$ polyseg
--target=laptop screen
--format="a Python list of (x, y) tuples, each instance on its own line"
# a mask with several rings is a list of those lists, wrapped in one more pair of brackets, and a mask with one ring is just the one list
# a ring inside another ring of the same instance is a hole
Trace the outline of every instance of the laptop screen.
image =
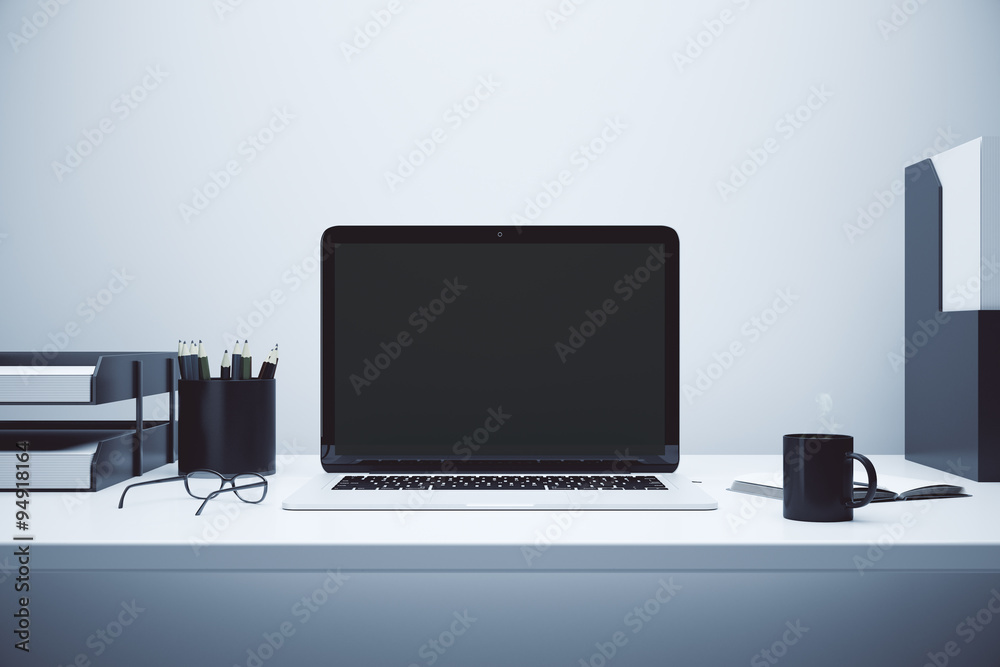
[(324, 247), (335, 248), (323, 261), (323, 457), (454, 459), (554, 458), (589, 459), (676, 455), (679, 404), (677, 338), (678, 280), (676, 235), (666, 227), (562, 228), (336, 227), (326, 232)]

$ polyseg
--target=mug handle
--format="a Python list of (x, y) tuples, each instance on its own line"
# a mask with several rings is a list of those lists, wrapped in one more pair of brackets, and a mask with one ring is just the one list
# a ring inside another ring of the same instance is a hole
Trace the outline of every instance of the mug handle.
[(853, 509), (861, 508), (869, 504), (874, 499), (877, 489), (877, 479), (876, 472), (873, 465), (869, 459), (863, 455), (849, 451), (845, 456), (859, 461), (864, 465), (868, 479), (868, 488), (865, 497), (860, 501), (853, 501), (853, 472), (851, 475), (851, 500), (846, 503), (846, 507)]

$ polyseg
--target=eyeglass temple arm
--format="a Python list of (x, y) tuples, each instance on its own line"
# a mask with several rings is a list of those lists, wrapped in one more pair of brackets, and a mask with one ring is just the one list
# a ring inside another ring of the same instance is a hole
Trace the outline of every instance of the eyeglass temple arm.
[(119, 509), (123, 508), (123, 503), (125, 495), (132, 488), (139, 486), (155, 484), (180, 480), (184, 480), (186, 476), (178, 476), (167, 478), (147, 481), (131, 484), (124, 489), (119, 501), (118, 507)]
[(260, 482), (256, 482), (251, 484), (244, 484), (237, 487), (233, 486), (214, 491), (207, 496), (199, 508), (196, 512), (196, 516), (199, 516), (207, 503), (210, 500), (222, 493), (264, 486), (266, 495), (267, 481), (265, 480)]

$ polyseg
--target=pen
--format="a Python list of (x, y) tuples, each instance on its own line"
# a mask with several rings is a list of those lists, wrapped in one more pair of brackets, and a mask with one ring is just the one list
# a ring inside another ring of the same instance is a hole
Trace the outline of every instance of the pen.
[(232, 355), (232, 380), (238, 380), (241, 378), (242, 370), (241, 356), (240, 351), (239, 340), (237, 340)]
[(223, 380), (227, 380), (231, 379), (231, 364), (232, 362), (230, 353), (226, 350), (223, 357), (221, 368), (220, 378)]
[(242, 368), (241, 379), (246, 380), (251, 379), (252, 356), (250, 350), (249, 341), (245, 339), (241, 360)]
[(198, 355), (200, 380), (207, 380), (211, 379), (209, 363), (206, 350), (204, 346), (203, 341), (199, 340)]

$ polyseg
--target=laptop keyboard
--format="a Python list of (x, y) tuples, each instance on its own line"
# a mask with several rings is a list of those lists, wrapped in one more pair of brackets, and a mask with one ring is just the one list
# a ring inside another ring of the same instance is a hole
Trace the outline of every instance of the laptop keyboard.
[(589, 489), (612, 490), (668, 490), (659, 479), (650, 475), (417, 475), (347, 475), (334, 486), (333, 490), (486, 490), (566, 490)]

